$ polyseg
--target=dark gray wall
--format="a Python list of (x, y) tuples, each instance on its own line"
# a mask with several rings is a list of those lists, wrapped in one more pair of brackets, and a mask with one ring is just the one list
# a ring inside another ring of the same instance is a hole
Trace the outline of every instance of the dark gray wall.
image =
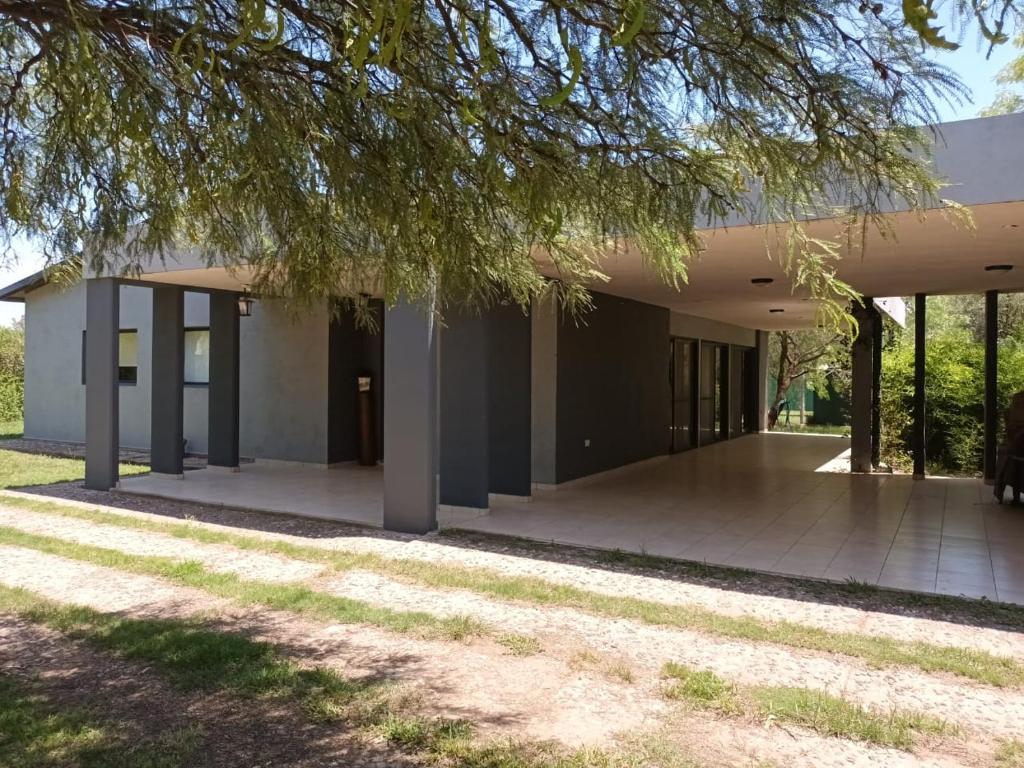
[(509, 305), (490, 308), (490, 368), (489, 373), (490, 395), (489, 413), (490, 435), (490, 493), (529, 497), (531, 493), (531, 342), (532, 334), (530, 317), (519, 306)]
[(372, 330), (364, 327), (358, 327), (352, 310), (340, 308), (332, 314), (329, 327), (328, 387), (327, 408), (328, 429), (327, 440), (327, 463), (353, 461), (358, 458), (358, 377), (369, 375), (372, 379), (371, 388), (375, 417), (375, 446), (378, 459), (383, 457), (383, 314), (381, 302), (373, 301), (370, 307), (376, 318), (376, 328)]
[(483, 509), (488, 508), (490, 460), (489, 394), (490, 390), (489, 352), (491, 345), (490, 316), (469, 310), (453, 309), (447, 313), (440, 343), (440, 504)]
[(670, 414), (669, 365), (670, 314), (667, 309), (594, 292), (594, 309), (578, 319), (563, 317), (559, 320), (557, 350), (557, 430), (556, 482), (562, 482), (663, 454), (668, 451)]

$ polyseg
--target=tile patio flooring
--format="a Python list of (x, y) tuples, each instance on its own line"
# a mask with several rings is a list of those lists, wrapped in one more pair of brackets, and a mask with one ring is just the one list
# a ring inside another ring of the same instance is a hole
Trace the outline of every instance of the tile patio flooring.
[[(748, 436), (695, 451), (639, 464), (552, 490), (537, 490), (532, 502), (495, 501), (489, 513), (441, 512), (442, 525), (611, 549), (619, 549), (788, 574), (841, 580), (850, 578), (896, 588), (996, 599), (1024, 604), (1024, 507), (996, 506), (988, 487), (974, 479), (930, 478), (921, 482), (904, 475), (853, 475), (843, 472), (847, 439), (809, 435), (764, 434)], [(381, 471), (351, 467), (324, 469), (256, 462), (235, 474), (206, 470), (188, 472), (185, 481), (143, 476), (122, 481), (126, 491), (381, 525)]]

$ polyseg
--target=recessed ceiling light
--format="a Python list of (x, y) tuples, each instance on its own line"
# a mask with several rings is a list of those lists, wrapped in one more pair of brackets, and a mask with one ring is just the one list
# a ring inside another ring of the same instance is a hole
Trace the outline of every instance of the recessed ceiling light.
[(992, 272), (1007, 272), (1013, 270), (1013, 265), (1007, 264), (993, 264), (991, 265), (987, 265), (984, 267), (985, 271)]
[(765, 285), (773, 283), (774, 279), (770, 277), (759, 277), (750, 279), (753, 285)]
[(783, 313), (785, 310), (782, 308), (770, 308), (769, 311), (771, 313)]

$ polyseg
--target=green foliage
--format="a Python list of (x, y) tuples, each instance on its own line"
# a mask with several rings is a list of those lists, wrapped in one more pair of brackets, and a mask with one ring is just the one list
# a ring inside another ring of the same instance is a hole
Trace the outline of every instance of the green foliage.
[[(844, 2), (619, 0), (574, 2), (510, 0), (371, 0), (367, 3), (197, 0), (72, 0), (38, 3), (1, 1), (0, 9), (0, 226), (5, 234), (35, 238), (51, 260), (131, 274), (149, 258), (193, 247), (212, 264), (251, 265), (255, 290), (299, 301), (382, 290), (390, 302), (402, 294), (441, 302), (511, 300), (522, 303), (554, 288), (570, 304), (586, 303), (585, 287), (601, 280), (601, 258), (611, 249), (635, 248), (666, 281), (677, 283), (700, 245), (695, 226), (760, 213), (785, 222), (776, 258), (810, 297), (847, 299), (851, 291), (834, 276), (839, 243), (815, 241), (796, 222), (836, 200), (860, 220), (873, 217), (893, 199), (935, 204), (938, 187), (921, 152), (921, 126), (935, 121), (934, 99), (963, 95), (956, 77), (928, 57), (928, 48), (947, 48), (936, 14), (955, 26), (978, 22), (993, 43), (1022, 19), (1014, 4)], [(833, 321), (843, 312), (839, 303), (825, 303)]]
[[(935, 471), (958, 474), (974, 474), (981, 469), (983, 457), (984, 413), (984, 347), (982, 339), (981, 306), (979, 297), (931, 297), (928, 301), (928, 336), (926, 350), (926, 458)], [(912, 434), (914, 358), (912, 325), (908, 325), (883, 356), (881, 419), (883, 459), (897, 469), (906, 470), (912, 467)], [(1020, 296), (1000, 296), (1001, 336), (999, 344), (998, 407), (1001, 414), (1013, 394), (1024, 389), (1024, 339), (1018, 338), (1024, 329), (1014, 318), (1021, 308)]]
[(22, 325), (10, 327), (0, 327), (0, 421), (13, 421), (22, 418), (24, 402), (24, 331)]
[[(992, 104), (980, 111), (980, 116), (990, 116), (1024, 111), (1024, 92), (1020, 89), (1024, 82), (1024, 55), (1020, 55), (1007, 64), (997, 75), (996, 81), (1001, 87), (998, 91)], [(1024, 33), (1014, 39), (1014, 45), (1019, 48), (1024, 48)]]

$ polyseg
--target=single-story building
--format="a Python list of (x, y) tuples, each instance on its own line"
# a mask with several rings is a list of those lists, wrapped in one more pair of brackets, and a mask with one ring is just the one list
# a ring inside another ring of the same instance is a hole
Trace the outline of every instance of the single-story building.
[[(118, 446), (151, 450), (153, 475), (122, 482), (126, 490), (360, 520), (400, 531), (421, 532), (436, 528), (439, 513), (470, 516), (583, 482), (666, 456), (704, 451), (729, 465), (726, 443), (736, 443), (736, 484), (767, 449), (753, 447), (765, 421), (767, 332), (814, 325), (816, 305), (765, 252), (779, 248), (772, 224), (735, 219), (703, 234), (707, 248), (690, 267), (688, 283), (676, 289), (657, 279), (636, 254), (619, 252), (602, 265), (609, 279), (595, 289), (593, 310), (579, 321), (550, 306), (496, 307), (481, 315), (446, 316), (443, 330), (416, 305), (376, 306), (377, 329), (369, 332), (328, 302), (295, 316), (272, 298), (247, 297), (247, 270), (209, 267), (203, 253), (183, 253), (129, 278), (92, 277), (66, 290), (49, 284), (42, 273), (0, 290), (0, 299), (26, 302), (25, 436), (86, 443), (88, 488), (108, 489), (118, 485)], [(1024, 291), (1024, 114), (939, 125), (933, 157), (938, 172), (951, 183), (943, 194), (972, 214), (972, 228), (937, 210), (922, 215), (892, 204), (890, 238), (868, 229), (862, 250), (847, 251), (838, 268), (840, 277), (867, 297), (916, 296), (920, 314), (928, 294), (985, 293), (994, 307), (999, 292)], [(872, 307), (859, 313), (860, 334), (854, 346), (851, 458), (853, 470), (869, 470), (878, 428), (871, 415), (877, 384), (880, 321)], [(834, 239), (842, 230), (843, 216), (826, 212), (807, 218), (811, 236)], [(207, 469), (182, 472), (185, 452), (207, 455)], [(375, 468), (355, 469), (361, 448), (381, 460)], [(992, 403), (987, 448), (994, 460), (995, 424)], [(672, 505), (686, 499), (688, 486), (675, 484)], [(538, 506), (520, 506), (512, 513), (528, 518)], [(921, 388), (918, 432), (925, 427)], [(702, 478), (679, 471), (698, 488)]]

